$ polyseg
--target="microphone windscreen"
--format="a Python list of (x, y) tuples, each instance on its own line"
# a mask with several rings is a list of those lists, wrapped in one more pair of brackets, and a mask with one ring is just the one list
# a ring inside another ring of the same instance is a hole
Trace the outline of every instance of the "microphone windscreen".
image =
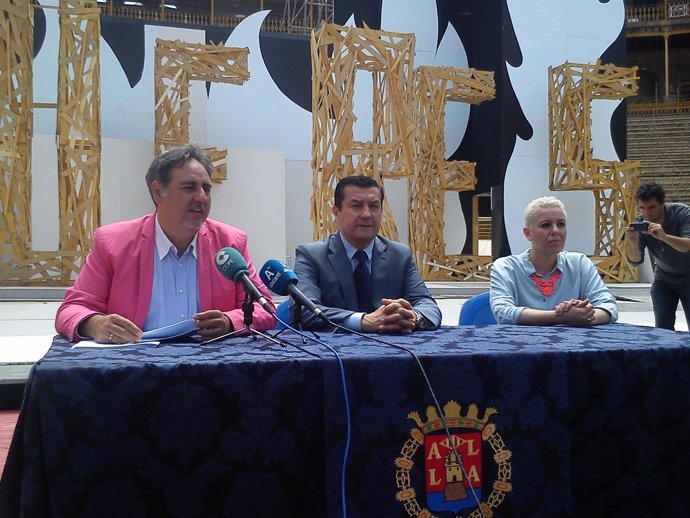
[(242, 274), (248, 275), (248, 269), (246, 261), (240, 253), (235, 249), (231, 247), (224, 247), (217, 252), (214, 261), (217, 268), (225, 277), (235, 282), (239, 281)]
[(271, 259), (264, 264), (259, 273), (261, 279), (266, 286), (273, 292), (279, 295), (288, 295), (288, 285), (293, 284), (297, 284), (298, 278), (294, 271), (284, 264), (277, 260)]

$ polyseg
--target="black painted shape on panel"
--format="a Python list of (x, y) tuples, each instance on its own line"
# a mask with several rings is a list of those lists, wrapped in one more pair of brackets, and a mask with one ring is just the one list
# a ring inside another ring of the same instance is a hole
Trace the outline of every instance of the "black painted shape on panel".
[(339, 25), (344, 25), (353, 14), (356, 26), (361, 28), (365, 22), (370, 29), (381, 30), (382, 0), (337, 0), (334, 6), (334, 22)]
[(261, 33), (259, 41), (262, 55), (269, 73), (273, 81), (283, 94), (296, 104), (306, 110), (312, 112), (312, 100), (310, 40), (305, 36), (292, 35), (273, 33)]
[[(267, 68), (274, 82), (284, 95), (296, 104), (306, 110), (311, 111), (311, 60), (309, 38), (299, 35), (290, 35), (262, 32), (260, 36), (260, 43), (262, 55)], [(364, 23), (371, 29), (381, 30), (381, 22), (382, 2), (366, 0), (342, 0), (335, 3), (334, 22), (343, 25), (354, 14), (356, 26), (363, 27)], [(453, 0), (437, 0), (439, 17), (438, 19), (439, 29), (438, 43), (442, 38), (450, 19), (447, 13), (452, 12)]]
[[(613, 112), (610, 122), (610, 128), (613, 145), (617, 156), (620, 161), (626, 160), (627, 154), (627, 100), (624, 99)], [(626, 51), (626, 42), (625, 29), (623, 26), (620, 32), (616, 39), (612, 43), (602, 54), (600, 58), (602, 64), (606, 64), (611, 63), (617, 66), (627, 66)]]
[(212, 28), (214, 29), (207, 29), (206, 31), (205, 40), (206, 44), (213, 44), (217, 45), (221, 43), (225, 44), (229, 38), (232, 31), (231, 29)]
[[(460, 192), (459, 196), (466, 224), (467, 238), (463, 253), (472, 254), (472, 198), (475, 194), (490, 192), (491, 187), (503, 187), (507, 165), (514, 149), (517, 136), (526, 141), (533, 137), (533, 129), (525, 117), (510, 83), (506, 63), (519, 68), (523, 60), (505, 1), (501, 2), (500, 10), (494, 3), (471, 0), (462, 2), (454, 11), (449, 13), (449, 20), (460, 36), (467, 53), (469, 67), (479, 70), (493, 70), (496, 87), (495, 99), (470, 108), (470, 114), (466, 134), (459, 146), (452, 154), (448, 160), (463, 160), (476, 162), (477, 185), (475, 191)], [(494, 256), (510, 255), (510, 250), (503, 220), (493, 223), (501, 228), (501, 244)]]
[(140, 22), (131, 22), (127, 21), (110, 19), (101, 17), (101, 34), (106, 43), (110, 46), (127, 78), (131, 88), (134, 88), (142, 78), (144, 65), (145, 53), (145, 49), (144, 24)]
[(437, 50), (450, 23), (457, 22), (458, 17), (468, 14), (466, 8), (457, 5), (463, 3), (456, 0), (436, 0), (438, 26), (437, 35)]
[(33, 58), (37, 57), (45, 41), (46, 33), (46, 19), (44, 10), (39, 8), (34, 10), (34, 24), (33, 37), (34, 41)]
[[(206, 30), (205, 41), (206, 44), (213, 44), (217, 45), (221, 43), (225, 44), (230, 36), (232, 30), (228, 29), (213, 28)], [(207, 98), (210, 94), (210, 91), (212, 83), (207, 81), (206, 84), (206, 90)]]

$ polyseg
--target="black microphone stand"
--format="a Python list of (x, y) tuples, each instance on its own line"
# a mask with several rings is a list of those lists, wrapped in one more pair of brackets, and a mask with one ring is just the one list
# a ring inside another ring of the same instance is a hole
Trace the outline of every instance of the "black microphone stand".
[(302, 325), (301, 321), (302, 315), (302, 311), (303, 305), (299, 302), (296, 301), (294, 306), (293, 317), (293, 321), (294, 327), (297, 327), (301, 332), (302, 330)]
[[(303, 331), (302, 324), (301, 322), (303, 305), (298, 301), (294, 300), (292, 315), (292, 324), (285, 327), (273, 335), (271, 336), (276, 337), (291, 327), (296, 328), (301, 332)], [(306, 344), (307, 342), (304, 336), (301, 336), (302, 343)], [(287, 322), (282, 323), (287, 325)]]
[(254, 340), (258, 336), (259, 336), (277, 344), (283, 346), (287, 345), (282, 341), (275, 338), (275, 337), (257, 330), (252, 327), (253, 321), (254, 303), (254, 299), (250, 294), (246, 293), (242, 306), (244, 327), (242, 329), (234, 330), (224, 335), (201, 342), (202, 345), (221, 340), (227, 338), (231, 338), (240, 334), (248, 333)]

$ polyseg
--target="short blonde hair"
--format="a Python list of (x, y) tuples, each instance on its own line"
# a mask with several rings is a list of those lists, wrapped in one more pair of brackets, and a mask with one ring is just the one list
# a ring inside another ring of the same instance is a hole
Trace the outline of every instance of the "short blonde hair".
[(524, 218), (525, 216), (525, 226), (528, 227), (534, 222), (537, 212), (542, 209), (551, 208), (559, 208), (567, 219), (567, 216), (564, 204), (557, 198), (553, 196), (544, 196), (535, 199), (530, 202), (525, 209)]

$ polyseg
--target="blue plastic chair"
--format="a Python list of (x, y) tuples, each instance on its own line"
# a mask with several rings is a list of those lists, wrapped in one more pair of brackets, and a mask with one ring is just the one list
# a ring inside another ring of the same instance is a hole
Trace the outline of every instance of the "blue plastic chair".
[(492, 312), (490, 304), (490, 293), (487, 291), (471, 297), (462, 305), (459, 318), (459, 325), (476, 325), (481, 326), (497, 324)]
[[(276, 311), (277, 316), (283, 321), (290, 325), (292, 324), (292, 316), (289, 305), (290, 300), (286, 299), (277, 306)], [(277, 321), (276, 322), (275, 330), (280, 330), (286, 328), (281, 322)]]

